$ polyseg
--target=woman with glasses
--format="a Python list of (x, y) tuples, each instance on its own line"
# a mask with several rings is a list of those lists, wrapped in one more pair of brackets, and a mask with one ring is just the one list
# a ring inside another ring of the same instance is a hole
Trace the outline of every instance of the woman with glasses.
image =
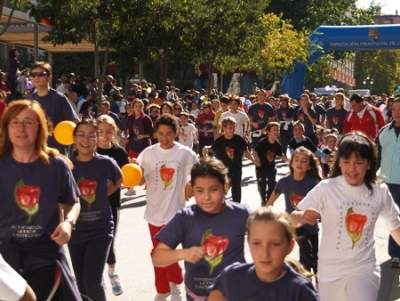
[(115, 161), (107, 156), (102, 155), (95, 153), (98, 137), (98, 128), (96, 120), (84, 120), (78, 123), (73, 132), (74, 140), (74, 144), (76, 149), (74, 155), (71, 159), (74, 165), (73, 175), (78, 185), (81, 194), (80, 198), (81, 202), (81, 213), (76, 223), (76, 230), (68, 245), (72, 263), (77, 281), (80, 293), (90, 298), (91, 300), (102, 301), (106, 301), (105, 288), (103, 274), (104, 269), (113, 237), (113, 232), (114, 224), (108, 197), (118, 189), (122, 182), (122, 174), (120, 169)]
[(49, 132), (46, 118), (40, 105), (36, 101), (20, 100), (12, 102), (5, 112), (1, 124), (2, 137), (0, 145), (0, 252), (9, 265), (21, 274), (35, 293), (38, 300), (81, 300), (77, 287), (73, 280), (63, 247), (70, 240), (72, 231), (80, 211), (79, 192), (71, 171), (72, 163), (56, 150), (48, 147), (46, 143)]

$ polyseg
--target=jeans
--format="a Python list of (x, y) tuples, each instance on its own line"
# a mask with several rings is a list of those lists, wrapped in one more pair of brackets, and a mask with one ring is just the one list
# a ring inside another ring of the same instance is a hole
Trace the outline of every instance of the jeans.
[(232, 197), (232, 201), (239, 203), (241, 202), (241, 193), (242, 195), (241, 189), (242, 171), (235, 170), (233, 171), (230, 170), (228, 173), (228, 177), (230, 180), (231, 191)]
[[(258, 189), (260, 196), (262, 204), (265, 204), (271, 195), (275, 187), (276, 183), (276, 175), (277, 171), (275, 167), (274, 169), (264, 170), (260, 169), (256, 169), (256, 172)], [(267, 184), (268, 186), (268, 191), (267, 188)]]
[(88, 297), (93, 300), (100, 301), (106, 301), (105, 288), (103, 273), (112, 239), (112, 236), (104, 236), (86, 242), (68, 245), (70, 255), (78, 286), (80, 293)]

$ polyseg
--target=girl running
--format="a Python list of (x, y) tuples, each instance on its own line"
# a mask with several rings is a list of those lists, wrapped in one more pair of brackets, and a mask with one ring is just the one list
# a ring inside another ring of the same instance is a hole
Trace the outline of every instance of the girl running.
[[(319, 163), (315, 156), (309, 150), (304, 147), (300, 147), (294, 151), (290, 161), (290, 174), (280, 179), (267, 203), (270, 207), (278, 199), (279, 195), (283, 193), (285, 198), (286, 212), (290, 213), (297, 209), (297, 205), (304, 197), (310, 191), (315, 187), (322, 178), (320, 174)], [(317, 225), (305, 225), (296, 229), (296, 240), (300, 249), (300, 263), (308, 270), (317, 273), (318, 235), (318, 226)]]
[(115, 161), (108, 157), (95, 153), (98, 136), (98, 128), (95, 120), (83, 120), (77, 124), (73, 132), (74, 138), (74, 142), (76, 149), (75, 156), (70, 159), (74, 165), (73, 174), (81, 193), (81, 212), (76, 223), (76, 230), (68, 245), (72, 263), (80, 292), (93, 300), (104, 301), (106, 300), (103, 277), (103, 272), (113, 237), (113, 232), (114, 224), (108, 197), (120, 187), (122, 180), (122, 173)]
[(235, 263), (225, 268), (217, 278), (211, 288), (211, 292), (208, 301), (236, 301), (251, 300), (255, 301), (274, 300), (311, 301), (319, 300), (318, 294), (315, 290), (311, 281), (298, 273), (291, 267), (285, 263), (285, 258), (292, 250), (295, 244), (294, 237), (294, 229), (289, 216), (286, 212), (281, 212), (271, 207), (261, 207), (250, 216), (247, 222), (247, 231), (249, 248), (254, 263), (247, 264), (243, 263)]
[[(98, 127), (98, 133), (99, 137), (97, 147), (97, 153), (113, 158), (117, 163), (120, 168), (129, 163), (128, 158), (128, 154), (124, 148), (118, 145), (115, 136), (117, 132), (117, 126), (112, 118), (106, 115), (102, 115), (97, 119)], [(108, 197), (111, 209), (114, 225), (113, 238), (107, 260), (108, 268), (108, 274), (111, 282), (113, 294), (116, 295), (121, 295), (123, 292), (123, 287), (117, 270), (115, 266), (116, 264), (115, 240), (120, 217), (121, 197), (121, 189), (120, 187)]]
[(295, 222), (299, 224), (315, 224), (321, 216), (323, 233), (319, 253), (319, 269), (318, 273), (320, 298), (324, 301), (333, 300), (355, 300), (376, 301), (380, 280), (380, 271), (375, 254), (375, 246), (374, 229), (376, 221), (379, 215), (383, 218), (391, 235), (398, 244), (400, 243), (400, 227), (399, 212), (386, 185), (379, 183), (376, 175), (377, 167), (377, 151), (373, 142), (364, 134), (360, 132), (352, 132), (342, 137), (340, 141), (336, 157), (329, 178), (320, 182), (297, 206), (300, 211), (294, 211), (292, 215)]

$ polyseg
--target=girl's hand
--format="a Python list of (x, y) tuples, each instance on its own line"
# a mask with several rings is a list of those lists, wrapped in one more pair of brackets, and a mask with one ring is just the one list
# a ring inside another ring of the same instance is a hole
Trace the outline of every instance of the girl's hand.
[(303, 110), (305, 114), (308, 114), (308, 105), (304, 107), (303, 106)]
[(303, 223), (305, 223), (313, 225), (317, 223), (317, 221), (320, 217), (320, 213), (316, 210), (312, 208), (305, 210), (302, 215), (301, 219)]
[(184, 256), (184, 261), (189, 262), (193, 264), (195, 264), (201, 260), (203, 258), (204, 252), (202, 248), (203, 247), (197, 247), (195, 246), (187, 249), (185, 249)]

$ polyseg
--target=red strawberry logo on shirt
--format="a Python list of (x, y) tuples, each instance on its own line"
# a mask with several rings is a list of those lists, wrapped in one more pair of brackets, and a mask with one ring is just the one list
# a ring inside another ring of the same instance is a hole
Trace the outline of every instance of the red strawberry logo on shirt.
[(367, 216), (355, 213), (353, 210), (353, 207), (352, 207), (348, 209), (346, 216), (346, 230), (352, 241), (352, 249), (353, 249), (356, 243), (361, 239), (362, 233), (362, 232), (367, 221)]
[(78, 180), (78, 186), (80, 190), (81, 196), (88, 204), (88, 209), (90, 209), (91, 204), (95, 201), (96, 197), (96, 193), (97, 183), (95, 180), (89, 180), (84, 178), (84, 176), (81, 176)]
[(283, 118), (286, 118), (286, 111), (282, 111), (281, 113)]
[(27, 213), (28, 217), (28, 224), (31, 220), (32, 216), (38, 212), (39, 206), (39, 199), (41, 191), (39, 186), (25, 185), (22, 179), (16, 182), (14, 189), (14, 197), (17, 204), (19, 208)]
[(295, 192), (291, 192), (290, 196), (290, 200), (291, 204), (294, 209), (298, 210), (297, 206), (304, 197), (303, 195), (296, 194)]
[(169, 168), (164, 164), (163, 164), (160, 169), (160, 176), (162, 181), (164, 185), (164, 191), (172, 182), (173, 176), (175, 172), (175, 169), (173, 168)]
[(257, 114), (262, 120), (264, 118), (265, 112), (262, 110), (258, 110), (258, 114)]
[(212, 274), (215, 267), (221, 263), (223, 258), (223, 254), (226, 250), (229, 244), (229, 238), (225, 236), (219, 236), (213, 235), (211, 229), (209, 229), (204, 232), (201, 244), (203, 248), (204, 254), (204, 259), (209, 263), (210, 267), (210, 275)]
[(234, 148), (228, 147), (226, 147), (226, 155), (229, 156), (227, 157), (231, 159), (232, 162), (234, 158)]
[(135, 135), (138, 136), (140, 134), (140, 130), (138, 126), (134, 126), (133, 129)]
[(337, 116), (333, 116), (332, 118), (332, 122), (336, 125), (338, 124), (339, 118)]
[(302, 122), (304, 122), (305, 117), (303, 113), (301, 113), (298, 115), (298, 119)]
[(266, 159), (270, 162), (272, 162), (274, 160), (275, 154), (274, 152), (268, 151), (267, 150)]

